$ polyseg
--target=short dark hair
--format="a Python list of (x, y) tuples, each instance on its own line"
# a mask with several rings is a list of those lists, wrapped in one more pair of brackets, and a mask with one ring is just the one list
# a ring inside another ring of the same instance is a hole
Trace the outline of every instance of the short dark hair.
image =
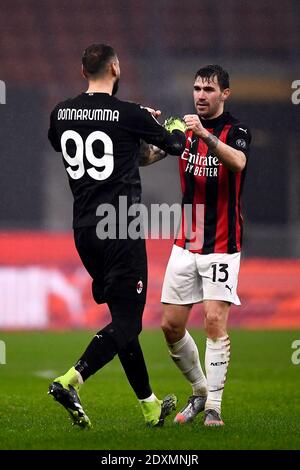
[(88, 47), (85, 50), (82, 57), (82, 64), (85, 71), (87, 73), (90, 75), (95, 75), (102, 74), (105, 70), (107, 65), (111, 59), (116, 57), (116, 54), (114, 50), (111, 46), (104, 44), (93, 44)]
[(203, 67), (198, 70), (195, 75), (195, 80), (197, 77), (206, 78), (208, 82), (215, 77), (217, 77), (218, 83), (220, 87), (221, 90), (224, 90), (225, 88), (229, 88), (229, 73), (220, 66), (215, 64), (211, 64)]

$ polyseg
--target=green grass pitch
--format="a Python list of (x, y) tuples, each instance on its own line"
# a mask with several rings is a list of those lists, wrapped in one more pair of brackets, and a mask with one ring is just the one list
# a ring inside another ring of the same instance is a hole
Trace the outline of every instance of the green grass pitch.
[[(292, 350), (291, 345), (295, 339), (300, 339), (300, 331), (245, 331), (233, 330), (231, 334), (231, 362), (224, 394), (222, 415), (226, 425), (222, 428), (204, 428), (201, 414), (193, 424), (179, 426), (173, 424), (173, 417), (167, 420), (163, 428), (148, 429), (144, 425), (139, 406), (127, 382), (117, 358), (100, 371), (87, 382), (81, 392), (82, 401), (93, 424), (93, 430), (82, 430), (71, 426), (67, 412), (47, 394), (49, 378), (60, 374), (70, 367), (80, 355), (91, 337), (91, 332), (68, 331), (57, 333), (42, 332), (28, 333), (0, 333), (0, 339), (6, 342), (6, 365), (0, 365), (0, 449), (87, 449), (128, 450), (136, 449), (149, 450), (254, 449), (300, 449), (300, 365), (293, 365), (291, 361)], [(190, 393), (190, 387), (170, 359), (160, 331), (145, 331), (140, 335), (154, 391), (160, 397), (170, 392), (175, 392), (179, 400), (179, 408), (183, 406)], [(205, 341), (202, 331), (191, 330), (193, 335), (200, 347), (200, 352), (203, 359)]]

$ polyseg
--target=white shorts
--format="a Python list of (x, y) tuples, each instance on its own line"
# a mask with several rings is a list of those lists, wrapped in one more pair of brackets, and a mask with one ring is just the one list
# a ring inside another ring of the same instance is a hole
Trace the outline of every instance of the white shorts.
[(179, 304), (191, 304), (201, 302), (204, 300), (217, 300), (226, 301), (237, 305), (241, 304), (236, 291), (237, 290), (238, 276), (240, 264), (240, 253), (228, 254), (212, 253), (214, 254), (198, 254), (174, 245), (166, 270), (162, 290), (161, 302), (181, 305)]

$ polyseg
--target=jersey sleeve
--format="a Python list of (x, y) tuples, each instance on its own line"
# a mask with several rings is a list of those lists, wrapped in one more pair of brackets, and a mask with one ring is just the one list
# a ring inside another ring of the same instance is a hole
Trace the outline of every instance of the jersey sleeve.
[(248, 159), (249, 154), (249, 150), (252, 136), (249, 127), (243, 124), (236, 124), (230, 129), (226, 143), (230, 146), (234, 148), (243, 152)]
[(50, 126), (48, 132), (48, 138), (51, 144), (55, 151), (60, 152), (61, 152), (61, 145), (60, 140), (58, 137), (57, 132), (55, 126), (55, 109), (54, 109), (51, 114), (50, 117)]
[(137, 138), (144, 140), (147, 144), (153, 144), (170, 154), (177, 155), (181, 155), (185, 147), (185, 134), (182, 132), (177, 130), (170, 133), (152, 116), (150, 112), (137, 104), (131, 103), (126, 111), (126, 115), (124, 119), (123, 127), (137, 136)]

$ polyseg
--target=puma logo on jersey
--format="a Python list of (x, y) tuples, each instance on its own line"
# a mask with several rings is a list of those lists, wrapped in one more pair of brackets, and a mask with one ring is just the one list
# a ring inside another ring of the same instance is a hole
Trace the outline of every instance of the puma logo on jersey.
[(190, 137), (188, 137), (187, 140), (188, 141), (191, 143), (191, 147), (196, 141), (196, 139), (192, 140), (192, 138)]
[(226, 283), (225, 288), (227, 288), (230, 292), (232, 295), (232, 287), (230, 288)]
[(240, 130), (246, 133), (247, 135), (247, 129), (244, 129), (239, 127), (239, 131)]

